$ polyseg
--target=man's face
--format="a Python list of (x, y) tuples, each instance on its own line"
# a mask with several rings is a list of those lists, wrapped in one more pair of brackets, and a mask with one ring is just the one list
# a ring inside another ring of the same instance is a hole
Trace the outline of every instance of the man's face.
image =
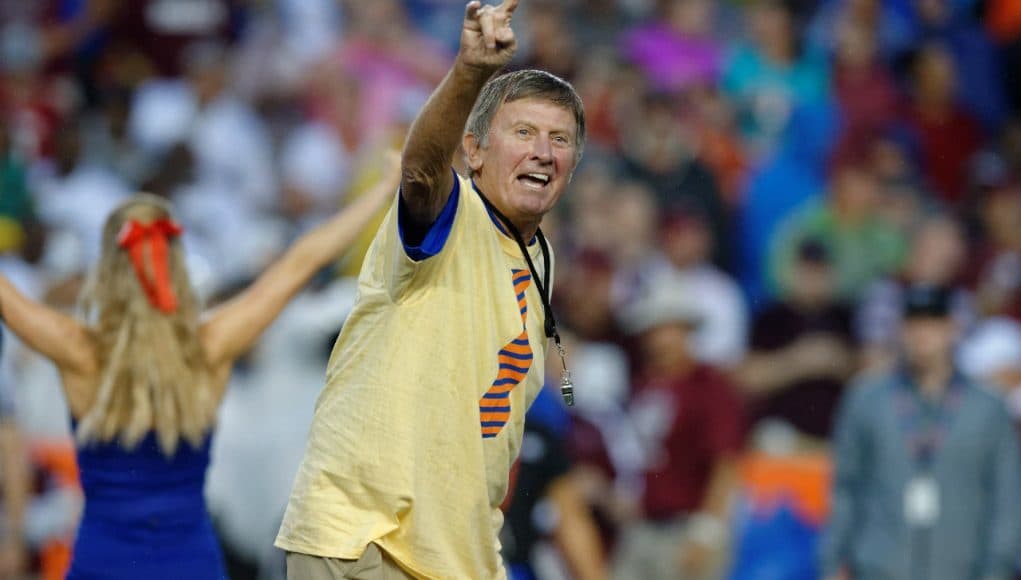
[(661, 242), (664, 252), (674, 265), (682, 269), (696, 266), (708, 261), (712, 252), (712, 233), (705, 223), (696, 218), (685, 223), (675, 225), (666, 231), (661, 237)]
[(538, 223), (543, 215), (553, 207), (565, 191), (576, 164), (577, 140), (577, 126), (573, 115), (568, 109), (539, 98), (526, 98), (502, 104), (492, 119), (487, 146), (482, 148), (473, 135), (466, 135), (464, 143), (469, 165), (474, 172), (477, 184), (499, 210), (516, 223)]
[(952, 355), (954, 343), (957, 336), (956, 325), (950, 317), (922, 316), (905, 318), (902, 333), (902, 340), (905, 355), (909, 364), (915, 367), (929, 367), (950, 359)]
[(879, 199), (878, 195), (879, 191), (877, 182), (874, 175), (869, 171), (860, 167), (851, 167), (843, 169), (836, 179), (835, 185), (837, 198), (836, 203), (840, 205), (843, 211), (856, 218), (864, 217), (871, 214), (878, 203)]
[(909, 274), (915, 283), (944, 284), (951, 283), (958, 274), (966, 252), (961, 233), (953, 222), (941, 220), (924, 225), (916, 235), (912, 248), (909, 269)]
[(791, 26), (790, 15), (777, 3), (767, 3), (748, 13), (752, 21), (752, 28), (755, 39), (761, 46), (767, 47), (773, 45), (783, 45), (791, 36), (790, 30)]
[(670, 323), (657, 326), (646, 331), (641, 335), (639, 345), (641, 356), (646, 372), (652, 375), (663, 377), (672, 375), (680, 368), (684, 367), (689, 360), (688, 355), (689, 326), (678, 323)]
[(929, 98), (941, 101), (952, 99), (957, 87), (956, 70), (951, 56), (942, 47), (931, 47), (923, 52), (916, 73), (919, 93), (925, 94)]
[(834, 284), (831, 266), (827, 264), (803, 260), (799, 260), (796, 264), (791, 289), (794, 302), (807, 307), (818, 307), (830, 303), (833, 298)]

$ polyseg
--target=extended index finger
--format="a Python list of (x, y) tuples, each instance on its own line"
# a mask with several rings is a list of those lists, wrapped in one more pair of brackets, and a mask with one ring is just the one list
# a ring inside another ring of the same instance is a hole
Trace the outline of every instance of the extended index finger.
[(512, 14), (516, 8), (518, 4), (518, 0), (506, 0), (497, 8), (500, 10), (507, 13), (508, 16)]

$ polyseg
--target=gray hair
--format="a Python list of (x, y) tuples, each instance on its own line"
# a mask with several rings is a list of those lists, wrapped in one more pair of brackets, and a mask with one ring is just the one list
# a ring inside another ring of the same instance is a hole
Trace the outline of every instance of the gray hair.
[(546, 100), (571, 112), (575, 118), (577, 130), (575, 140), (576, 149), (575, 161), (580, 160), (584, 146), (586, 130), (584, 108), (580, 97), (570, 83), (550, 73), (539, 70), (520, 70), (498, 76), (487, 82), (480, 92), (466, 123), (464, 134), (475, 136), (481, 146), (486, 148), (492, 120), (500, 106), (505, 103), (527, 98), (537, 98)]

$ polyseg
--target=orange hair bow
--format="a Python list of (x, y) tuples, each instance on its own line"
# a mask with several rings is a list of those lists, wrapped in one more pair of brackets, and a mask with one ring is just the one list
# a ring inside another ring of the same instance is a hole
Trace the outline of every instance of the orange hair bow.
[[(167, 239), (179, 236), (183, 229), (171, 219), (161, 218), (145, 225), (137, 220), (130, 220), (123, 225), (117, 237), (117, 244), (128, 251), (137, 277), (151, 304), (164, 313), (173, 313), (177, 308), (177, 300), (170, 280), (168, 262)], [(146, 271), (144, 249), (148, 246), (151, 259), (153, 275), (151, 280)]]

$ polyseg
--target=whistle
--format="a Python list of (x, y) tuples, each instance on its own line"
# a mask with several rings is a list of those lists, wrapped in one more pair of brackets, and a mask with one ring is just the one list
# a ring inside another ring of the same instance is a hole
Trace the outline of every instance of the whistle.
[(574, 387), (569, 375), (565, 374), (561, 381), (561, 391), (565, 404), (570, 407), (574, 405)]

